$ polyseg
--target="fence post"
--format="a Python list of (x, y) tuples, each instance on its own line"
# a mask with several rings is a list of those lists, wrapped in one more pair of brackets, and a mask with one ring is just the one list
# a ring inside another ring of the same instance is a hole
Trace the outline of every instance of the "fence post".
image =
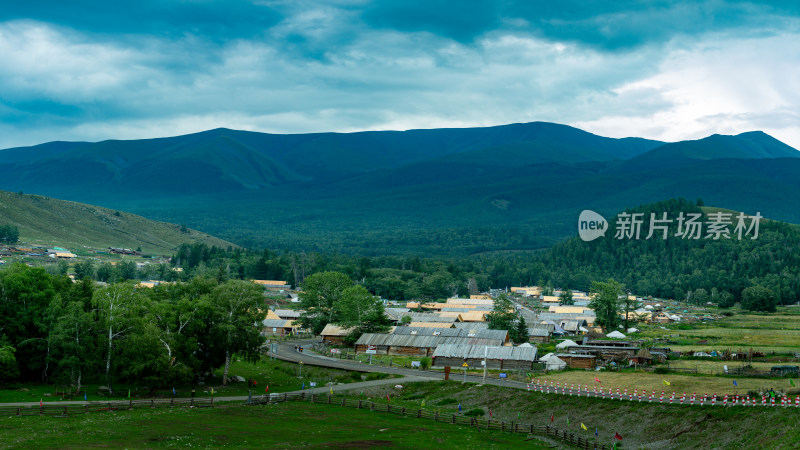
[(405, 415), (406, 409), (404, 406), (401, 411), (401, 414), (404, 415)]
[(452, 423), (455, 424), (456, 422), (456, 417), (454, 413), (452, 416)]
[(345, 407), (346, 405), (346, 397), (343, 397), (342, 400), (342, 406)]
[(422, 413), (422, 410), (420, 409), (418, 409), (417, 416), (417, 418), (420, 418)]
[(358, 405), (357, 408), (360, 409), (362, 408), (362, 400), (359, 399), (358, 401)]
[(374, 402), (370, 402), (370, 411), (373, 411), (374, 409)]

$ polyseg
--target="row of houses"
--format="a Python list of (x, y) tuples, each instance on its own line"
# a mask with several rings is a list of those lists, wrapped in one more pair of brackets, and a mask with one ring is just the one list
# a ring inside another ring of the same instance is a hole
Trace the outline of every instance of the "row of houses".
[(479, 346), (511, 346), (507, 330), (472, 329), (435, 329), (423, 327), (395, 327), (390, 334), (372, 333), (364, 333), (355, 344), (355, 353), (363, 353), (370, 349), (378, 354), (405, 356), (432, 356), (438, 346), (446, 344), (457, 344)]

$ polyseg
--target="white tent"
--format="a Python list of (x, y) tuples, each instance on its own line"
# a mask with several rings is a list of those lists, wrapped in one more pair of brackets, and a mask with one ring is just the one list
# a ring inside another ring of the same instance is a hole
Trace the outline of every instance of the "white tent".
[(627, 337), (622, 333), (620, 332), (615, 330), (610, 333), (607, 334), (606, 337), (614, 339), (621, 339)]
[(539, 360), (541, 361), (545, 361), (551, 357), (555, 356), (554, 355), (554, 353), (547, 353), (547, 354), (540, 358)]
[(549, 371), (561, 370), (566, 369), (567, 363), (554, 355), (547, 359), (546, 363), (546, 370)]
[(635, 333), (639, 331), (637, 328), (633, 327), (629, 328), (628, 328), (627, 332), (630, 333)]
[(580, 326), (579, 329), (579, 331), (586, 333), (590, 331), (586, 328), (582, 326)]
[(651, 310), (653, 309), (653, 306), (651, 305), (646, 305), (644, 308), (644, 309)]
[(571, 340), (568, 339), (556, 345), (557, 350), (558, 349), (562, 349), (571, 347), (579, 345), (577, 343)]
[(521, 344), (517, 347), (534, 347), (529, 343), (523, 343), (524, 344)]

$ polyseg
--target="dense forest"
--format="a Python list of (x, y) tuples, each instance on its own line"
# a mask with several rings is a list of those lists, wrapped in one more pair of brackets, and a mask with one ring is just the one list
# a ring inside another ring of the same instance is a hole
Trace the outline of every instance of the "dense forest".
[[(560, 243), (545, 251), (517, 251), (489, 252), (459, 257), (391, 256), (357, 256), (349, 254), (212, 248), (202, 244), (182, 245), (168, 264), (151, 264), (138, 269), (133, 262), (95, 265), (87, 260), (77, 263), (74, 270), (78, 279), (86, 277), (108, 282), (130, 279), (188, 280), (196, 276), (216, 279), (220, 282), (231, 279), (265, 279), (284, 280), (294, 286), (301, 286), (306, 277), (318, 272), (333, 271), (343, 273), (374, 294), (387, 299), (433, 299), (467, 295), (496, 288), (524, 285), (546, 285), (587, 291), (593, 281), (613, 278), (623, 283), (628, 291), (645, 296), (682, 299), (698, 303), (710, 301), (727, 307), (740, 300), (745, 289), (758, 286), (766, 288), (777, 304), (796, 303), (800, 294), (800, 226), (762, 219), (757, 239), (745, 238), (697, 239), (686, 239), (679, 237), (645, 239), (648, 223), (643, 223), (641, 239), (614, 239), (617, 222), (612, 218), (606, 237), (587, 243), (576, 237)], [(697, 204), (680, 198), (629, 209), (626, 213), (642, 213), (646, 219), (653, 213), (674, 218), (682, 214), (700, 214), (703, 222), (709, 221), (708, 214)], [(68, 273), (67, 263), (49, 269), (53, 274)]]
[[(727, 307), (742, 299), (747, 288), (758, 287), (757, 292), (768, 294), (776, 304), (797, 303), (800, 290), (800, 226), (761, 219), (757, 238), (752, 240), (753, 232), (740, 240), (730, 227), (731, 237), (715, 240), (704, 236), (698, 239), (686, 239), (679, 237), (644, 239), (647, 229), (645, 226), (640, 239), (616, 239), (612, 230), (617, 230), (617, 220), (609, 221), (609, 230), (606, 237), (588, 243), (576, 238), (556, 245), (545, 254), (536, 258), (537, 262), (533, 269), (542, 278), (558, 286), (587, 289), (593, 280), (617, 279), (635, 294), (684, 300), (700, 304), (710, 301)], [(643, 213), (646, 219), (654, 212), (659, 218), (664, 212), (674, 219), (681, 213), (701, 213), (704, 224), (709, 220), (709, 211), (701, 209), (702, 200), (694, 203), (679, 198), (626, 210), (627, 213)]]

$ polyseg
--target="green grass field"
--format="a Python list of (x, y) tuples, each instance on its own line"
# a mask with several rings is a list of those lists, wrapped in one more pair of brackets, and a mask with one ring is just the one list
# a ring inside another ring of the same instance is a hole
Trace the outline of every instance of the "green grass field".
[(541, 449), (550, 447), (535, 440), (525, 442), (525, 436), (478, 429), (376, 412), (300, 402), (261, 406), (235, 406), (211, 408), (139, 410), (75, 415), (62, 418), (39, 416), (0, 418), (0, 448), (77, 448), (100, 447), (150, 448), (154, 447), (253, 448), (366, 448), (379, 447), (402, 448), (508, 448), (521, 447)]
[[(392, 377), (386, 374), (353, 372), (309, 366), (301, 367), (295, 364), (262, 357), (259, 362), (253, 363), (234, 359), (229, 373), (256, 380), (257, 384), (253, 389), (253, 395), (263, 393), (267, 385), (272, 393), (299, 390), (304, 386), (308, 388), (311, 382), (316, 382), (318, 387), (330, 382), (343, 384)], [(0, 387), (0, 403), (9, 402), (38, 402), (41, 398), (44, 402), (59, 401), (63, 398), (55, 393), (64, 389), (57, 386), (25, 383)], [(247, 383), (230, 383), (226, 386), (222, 386), (222, 368), (215, 372), (215, 377), (207, 379), (205, 386), (191, 385), (179, 385), (174, 387), (178, 396), (188, 397), (194, 387), (197, 397), (211, 397), (210, 389), (213, 387), (216, 396), (245, 396), (249, 393)], [(111, 399), (126, 399), (130, 388), (132, 398), (149, 397), (151, 389), (126, 383), (117, 383), (113, 385), (118, 395), (112, 396), (101, 394), (97, 389), (102, 383), (96, 380), (83, 387), (89, 401), (97, 401)], [(172, 386), (162, 386), (152, 392), (153, 397), (172, 397)], [(83, 392), (73, 397), (74, 400), (84, 400)]]

